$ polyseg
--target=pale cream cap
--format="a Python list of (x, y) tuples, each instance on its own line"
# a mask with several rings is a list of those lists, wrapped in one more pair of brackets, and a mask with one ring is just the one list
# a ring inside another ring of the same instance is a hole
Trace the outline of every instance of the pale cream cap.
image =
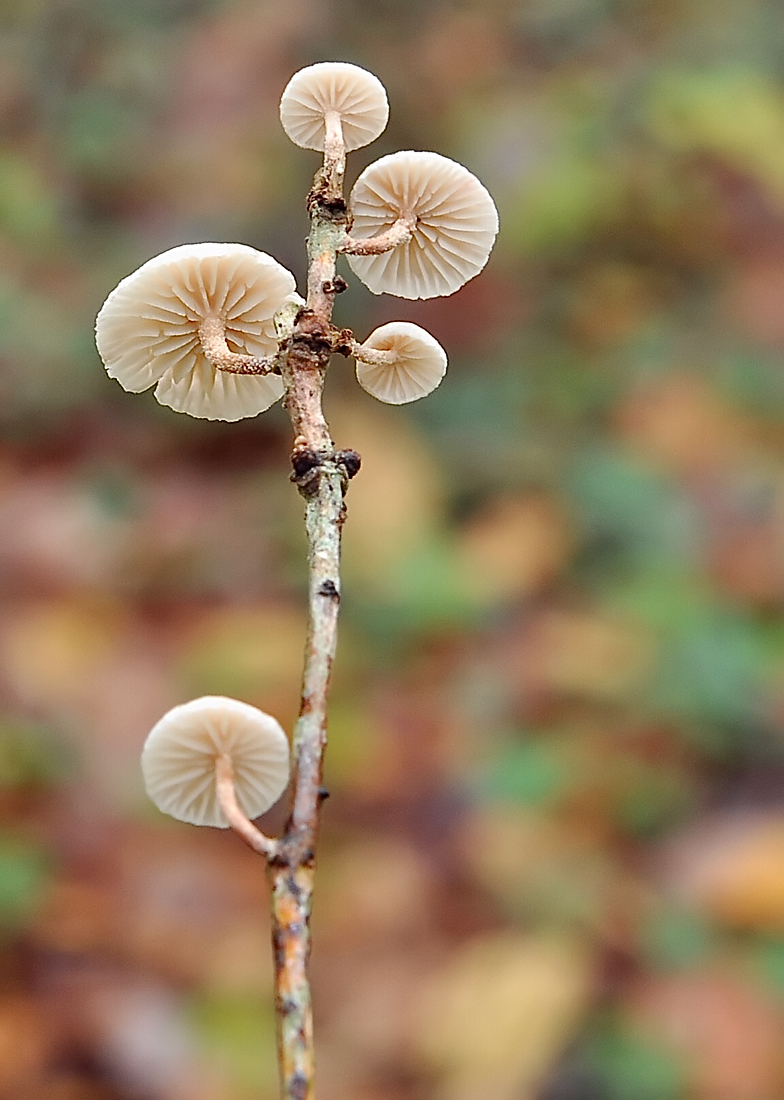
[(237, 803), (248, 818), (253, 819), (271, 807), (285, 791), (289, 776), (289, 742), (283, 730), (275, 718), (250, 705), (227, 697), (206, 696), (172, 708), (153, 728), (144, 743), (141, 761), (145, 790), (158, 809), (184, 822), (226, 828), (228, 824), (217, 800), (215, 768), (217, 756), (224, 754), (231, 758)]
[(392, 404), (402, 404), (416, 400), (429, 394), (439, 385), (447, 369), (447, 356), (439, 342), (425, 330), (410, 322), (398, 321), (386, 324), (373, 331), (360, 347), (365, 349), (394, 352), (396, 357), (390, 364), (372, 364), (356, 359), (356, 373), (358, 381), (367, 392), (381, 401)]
[(196, 417), (231, 421), (260, 414), (282, 396), (284, 387), (278, 375), (240, 375), (218, 370), (206, 359), (198, 337), (199, 324), (210, 313), (225, 318), (228, 349), (262, 359), (275, 353), (277, 344), (272, 315), (288, 302), (302, 302), (295, 290), (294, 276), (273, 258), (245, 244), (205, 243), (179, 246), (153, 258), (120, 282), (104, 302), (96, 321), (96, 343), (108, 373), (130, 392), (140, 392), (156, 384), (155, 396), (161, 404)]
[(283, 93), (280, 105), (280, 117), (284, 130), (295, 144), (310, 149), (323, 150), (325, 145), (325, 118), (328, 111), (339, 114), (346, 150), (350, 151), (370, 143), (382, 133), (387, 124), (389, 108), (385, 89), (376, 76), (359, 66), (340, 62), (323, 62), (305, 68), (294, 74)]
[(498, 214), (490, 194), (477, 178), (462, 165), (433, 152), (401, 151), (381, 158), (368, 166), (357, 179), (350, 196), (349, 203), (353, 218), (352, 237), (361, 240), (383, 233), (402, 217), (413, 216), (417, 220), (411, 239), (382, 254), (363, 256), (347, 254), (348, 262), (357, 275), (374, 294), (386, 293), (410, 299), (427, 298), (452, 294), (485, 266), (498, 231)]

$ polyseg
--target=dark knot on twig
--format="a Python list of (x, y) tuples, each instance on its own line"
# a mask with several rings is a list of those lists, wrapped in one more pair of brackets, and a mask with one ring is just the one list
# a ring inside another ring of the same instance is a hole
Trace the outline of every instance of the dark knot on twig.
[(298, 488), (301, 494), (307, 498), (313, 497), (318, 490), (321, 468), (327, 456), (304, 444), (299, 446), (295, 445), (291, 458), (293, 472), (290, 479)]
[(351, 479), (359, 472), (361, 465), (361, 457), (358, 452), (352, 449), (345, 449), (337, 452), (335, 456), (336, 461), (345, 471), (347, 478)]
[(336, 275), (333, 279), (322, 282), (322, 289), (325, 294), (339, 294), (348, 289), (348, 283), (341, 275)]
[(330, 579), (325, 579), (320, 585), (317, 592), (323, 597), (340, 602), (340, 593), (338, 587), (334, 581)]
[(312, 497), (317, 490), (321, 471), (329, 464), (336, 468), (344, 480), (344, 490), (347, 482), (357, 474), (361, 465), (361, 457), (355, 450), (347, 449), (329, 453), (320, 451), (308, 446), (300, 436), (295, 444), (291, 457), (292, 471), (291, 480), (306, 498)]

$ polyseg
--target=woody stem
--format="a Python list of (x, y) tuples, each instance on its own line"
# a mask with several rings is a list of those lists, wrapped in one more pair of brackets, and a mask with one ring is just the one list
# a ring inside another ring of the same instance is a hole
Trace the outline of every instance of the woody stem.
[(344, 238), (347, 213), (341, 192), (345, 155), (338, 129), (328, 116), (324, 166), (317, 174), (308, 199), (311, 227), (308, 242), (308, 297), (290, 337), (282, 342), (278, 361), (286, 391), (285, 402), (295, 433), (293, 456), (294, 479), (305, 502), (305, 521), (309, 550), (308, 625), (300, 709), (293, 736), (293, 795), (289, 816), (274, 858), (268, 862), (272, 912), (278, 1049), (282, 1100), (315, 1100), (313, 1025), (307, 966), (310, 952), (310, 918), (315, 870), (315, 852), (323, 798), (322, 772), (327, 733), (327, 706), (331, 669), (336, 647), (340, 592), (339, 559), (347, 475), (335, 452), (321, 402), (325, 374), (334, 342), (331, 316), (335, 290), (335, 263), (339, 240)]

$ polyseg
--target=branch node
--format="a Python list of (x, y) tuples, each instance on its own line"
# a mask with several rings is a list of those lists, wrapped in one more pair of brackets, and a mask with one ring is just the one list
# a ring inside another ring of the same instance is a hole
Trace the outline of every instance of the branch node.
[(297, 323), (291, 338), (292, 345), (298, 343), (319, 354), (332, 352), (333, 343), (330, 330), (331, 326), (322, 319), (314, 310), (303, 308), (298, 315)]
[(341, 275), (336, 275), (333, 279), (324, 281), (322, 285), (322, 289), (325, 294), (331, 294), (336, 295), (341, 293), (348, 289), (348, 283)]
[(332, 352), (348, 357), (353, 356), (353, 351), (356, 341), (352, 330), (345, 328), (339, 330), (335, 328), (331, 332), (332, 340)]
[(307, 209), (312, 219), (315, 217), (316, 211), (323, 217), (336, 223), (344, 223), (347, 216), (347, 205), (342, 196), (335, 195), (331, 188), (329, 179), (323, 168), (316, 173), (313, 185), (307, 197)]
[(297, 487), (301, 495), (306, 499), (312, 499), (317, 495), (320, 483), (321, 470), (326, 456), (305, 445), (293, 450), (291, 457), (293, 471), (290, 479)]
[(322, 458), (318, 453), (303, 442), (298, 448), (296, 443), (291, 455), (291, 461), (293, 472), (291, 480), (298, 484), (300, 480), (310, 474), (322, 464)]
[(335, 458), (339, 466), (342, 466), (348, 479), (352, 479), (359, 472), (361, 465), (361, 457), (358, 452), (352, 449), (345, 449), (337, 452)]

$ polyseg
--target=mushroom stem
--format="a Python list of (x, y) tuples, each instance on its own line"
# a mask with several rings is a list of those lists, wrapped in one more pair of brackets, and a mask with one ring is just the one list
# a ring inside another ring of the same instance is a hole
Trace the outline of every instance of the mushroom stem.
[(217, 796), (222, 810), (231, 827), (253, 850), (269, 859), (273, 858), (277, 851), (277, 842), (263, 834), (246, 816), (237, 803), (234, 785), (234, 771), (231, 759), (228, 755), (222, 754), (215, 759), (215, 776)]
[(249, 375), (269, 374), (273, 366), (273, 361), (233, 352), (228, 347), (225, 334), (225, 321), (222, 317), (213, 314), (205, 317), (199, 327), (198, 334), (205, 356), (216, 369), (230, 373)]
[(365, 256), (383, 254), (410, 240), (416, 225), (416, 217), (410, 214), (400, 215), (390, 228), (372, 237), (361, 239), (354, 238), (347, 234), (339, 246), (339, 252), (347, 254)]
[(392, 366), (399, 358), (399, 354), (397, 350), (393, 349), (384, 350), (368, 348), (364, 347), (355, 340), (350, 343), (350, 354), (356, 359), (369, 365), (382, 366)]
[(325, 118), (324, 173), (330, 184), (330, 189), (335, 197), (342, 196), (346, 159), (346, 150), (340, 114), (335, 111), (326, 111)]

